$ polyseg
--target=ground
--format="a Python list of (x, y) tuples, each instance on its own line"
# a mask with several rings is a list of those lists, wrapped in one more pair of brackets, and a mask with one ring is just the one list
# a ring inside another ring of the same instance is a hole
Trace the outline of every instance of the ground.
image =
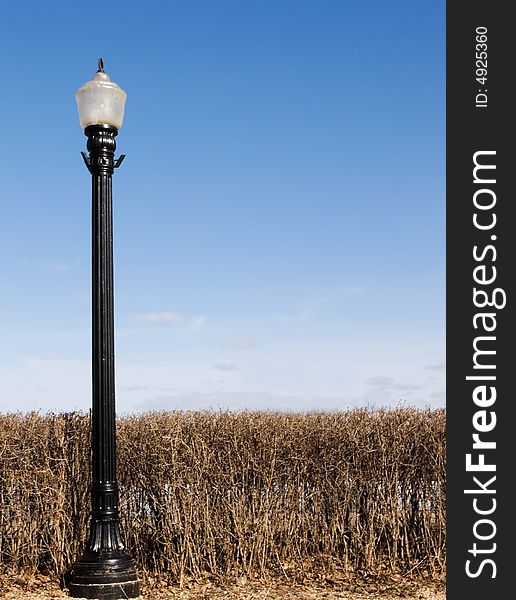
[[(143, 587), (141, 599), (146, 600), (356, 600), (396, 599), (415, 600), (445, 600), (444, 585), (430, 582), (406, 581), (357, 585), (350, 582), (335, 582), (322, 586), (315, 583), (299, 584), (276, 580), (265, 582), (249, 582), (242, 580), (239, 585), (222, 586), (207, 582), (203, 584), (195, 583), (187, 584), (180, 588), (147, 584)], [(5, 600), (64, 600), (68, 595), (58, 587), (57, 581), (41, 575), (11, 578), (5, 575), (0, 577), (0, 596)]]

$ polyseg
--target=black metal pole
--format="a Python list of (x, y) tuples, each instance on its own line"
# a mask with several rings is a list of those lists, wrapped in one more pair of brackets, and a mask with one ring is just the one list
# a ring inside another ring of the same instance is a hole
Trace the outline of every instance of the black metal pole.
[(92, 453), (92, 479), (91, 498), (92, 506), (89, 537), (84, 552), (71, 569), (68, 585), (71, 597), (112, 600), (138, 597), (140, 591), (135, 562), (125, 550), (118, 503), (118, 491), (116, 475), (116, 445), (114, 355), (113, 265), (112, 218), (112, 173), (121, 163), (124, 156), (115, 161), (117, 128), (105, 125), (93, 125), (85, 128), (89, 157), (82, 153), (85, 162), (92, 176), (92, 339), (92, 374), (93, 386), (91, 435)]

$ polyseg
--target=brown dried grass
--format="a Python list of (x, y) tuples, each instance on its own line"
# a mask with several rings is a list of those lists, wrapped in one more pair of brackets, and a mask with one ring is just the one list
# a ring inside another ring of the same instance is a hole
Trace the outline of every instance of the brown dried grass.
[[(445, 411), (404, 409), (389, 411), (357, 410), (339, 413), (248, 413), (164, 412), (122, 417), (118, 421), (118, 470), (123, 525), (128, 546), (145, 576), (164, 575), (175, 581), (212, 576), (225, 580), (241, 576), (256, 578), (275, 572), (294, 579), (322, 570), (330, 573), (333, 567), (365, 577), (390, 573), (425, 574), (437, 578), (444, 577), (445, 547)], [(0, 566), (7, 570), (62, 574), (77, 557), (86, 534), (89, 505), (89, 416), (77, 413), (46, 414), (0, 414)]]

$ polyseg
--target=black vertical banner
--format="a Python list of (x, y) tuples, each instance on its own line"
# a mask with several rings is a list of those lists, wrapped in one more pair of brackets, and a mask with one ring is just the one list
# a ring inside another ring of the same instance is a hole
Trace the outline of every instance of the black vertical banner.
[(515, 335), (516, 220), (513, 216), (516, 202), (516, 141), (515, 128), (516, 96), (511, 92), (516, 73), (516, 37), (511, 17), (512, 3), (493, 0), (488, 2), (450, 0), (447, 4), (447, 445), (447, 600), (513, 598), (516, 554), (516, 530), (513, 509), (516, 505), (516, 442), (515, 393), (516, 367)]

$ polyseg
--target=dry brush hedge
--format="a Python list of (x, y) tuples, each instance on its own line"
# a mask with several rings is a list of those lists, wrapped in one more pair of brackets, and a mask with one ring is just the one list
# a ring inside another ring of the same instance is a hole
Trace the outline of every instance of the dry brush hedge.
[[(145, 573), (166, 574), (173, 578), (211, 574), (222, 577), (245, 574), (250, 576), (285, 570), (299, 564), (342, 565), (355, 572), (423, 572), (442, 577), (445, 559), (445, 414), (443, 410), (400, 409), (392, 411), (355, 410), (337, 413), (245, 413), (168, 412), (126, 416), (118, 420), (118, 471), (123, 525), (128, 546), (136, 556), (140, 567)], [(0, 566), (12, 570), (32, 569), (60, 575), (75, 559), (86, 536), (89, 505), (89, 416), (77, 413), (47, 414), (0, 414)]]

